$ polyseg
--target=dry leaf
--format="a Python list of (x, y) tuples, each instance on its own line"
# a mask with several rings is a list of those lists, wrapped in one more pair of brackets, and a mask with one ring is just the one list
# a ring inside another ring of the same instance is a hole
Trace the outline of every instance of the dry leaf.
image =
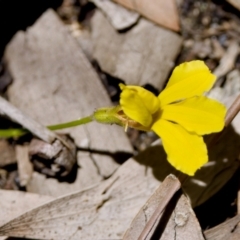
[(226, 0), (230, 3), (239, 10), (240, 10), (240, 0)]
[(206, 240), (228, 240), (226, 239), (236, 240), (240, 238), (240, 229), (239, 225), (240, 221), (240, 215), (238, 215), (226, 221), (225, 222), (205, 231), (204, 233)]
[(24, 213), (36, 207), (41, 205), (54, 199), (53, 197), (24, 192), (11, 190), (0, 190), (0, 207), (1, 211), (0, 220), (0, 225), (2, 225), (14, 218), (15, 218)]
[(79, 239), (89, 240), (98, 239), (117, 239), (121, 238), (134, 217), (145, 202), (160, 183), (152, 176), (150, 171), (146, 174), (145, 168), (141, 166), (133, 160), (127, 162), (108, 180), (95, 187), (64, 197), (55, 200), (41, 207), (31, 211), (17, 218), (6, 225), (0, 230), (1, 234), (12, 236), (25, 236), (29, 238), (52, 239)]
[(182, 38), (175, 33), (160, 27), (145, 19), (140, 19), (137, 25), (125, 33), (118, 34), (100, 11), (96, 11), (91, 21), (91, 27), (92, 31), (91, 35), (91, 39), (93, 47), (93, 56), (99, 63), (103, 71), (104, 71), (115, 77), (122, 79), (128, 84), (133, 85), (141, 85), (149, 84), (160, 90), (163, 88), (167, 78), (171, 71), (176, 57), (180, 50), (182, 42)]
[(147, 18), (156, 23), (160, 25), (175, 31), (179, 31), (180, 29), (179, 22), (179, 18), (177, 10), (176, 1), (174, 0), (140, 0), (136, 1), (128, 0), (112, 0), (130, 9), (138, 12)]
[[(113, 230), (115, 229), (110, 230), (111, 225), (113, 227), (117, 225), (117, 222), (108, 218), (112, 215), (106, 215), (101, 213), (102, 206), (110, 196), (108, 194), (108, 189), (114, 181), (107, 181), (99, 186), (94, 187), (81, 191), (81, 192), (57, 199), (22, 215), (11, 221), (0, 229), (0, 235), (18, 236), (30, 238), (45, 239), (90, 239), (88, 240), (105, 238), (102, 236), (107, 236), (108, 239), (118, 238), (118, 234)], [(90, 228), (94, 225), (94, 230)], [(105, 235), (107, 231), (109, 236)], [(107, 224), (109, 228), (106, 228)]]
[(139, 18), (139, 14), (136, 12), (131, 11), (125, 8), (120, 5), (116, 4), (110, 0), (91, 0), (98, 8), (102, 10), (105, 15), (106, 15), (113, 27), (117, 30), (123, 30), (132, 26), (136, 23)]

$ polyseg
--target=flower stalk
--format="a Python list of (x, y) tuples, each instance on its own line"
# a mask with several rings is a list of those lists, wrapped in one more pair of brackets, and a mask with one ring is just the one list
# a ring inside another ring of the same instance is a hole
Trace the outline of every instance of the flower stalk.
[(93, 116), (91, 115), (87, 117), (86, 117), (76, 120), (64, 123), (53, 125), (47, 126), (48, 129), (53, 130), (58, 130), (74, 127), (81, 125), (86, 124), (93, 121)]
[[(93, 115), (89, 115), (91, 116), (86, 117), (76, 120), (59, 124), (47, 126), (48, 129), (53, 130), (59, 130), (74, 127), (81, 125), (86, 124), (93, 121)], [(9, 128), (11, 129), (0, 129), (0, 138), (7, 138), (16, 137), (20, 137), (30, 132), (26, 129), (20, 128), (13, 129)]]

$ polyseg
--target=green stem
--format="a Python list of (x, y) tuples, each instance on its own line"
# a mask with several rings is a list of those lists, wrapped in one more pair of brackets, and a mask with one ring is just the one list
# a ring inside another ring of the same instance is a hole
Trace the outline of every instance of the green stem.
[(93, 116), (91, 115), (92, 116), (84, 117), (84, 118), (73, 121), (60, 124), (53, 125), (47, 126), (48, 129), (53, 130), (58, 130), (68, 128), (74, 127), (79, 125), (86, 124), (92, 121), (93, 121)]
[(26, 134), (27, 132), (28, 134), (28, 131), (24, 129), (0, 129), (0, 138), (8, 138), (15, 137), (19, 137)]
[[(73, 121), (60, 124), (53, 125), (47, 126), (48, 129), (53, 130), (58, 130), (73, 127), (80, 125), (89, 123), (89, 122), (93, 121), (93, 116), (91, 115), (92, 116), (84, 117), (84, 118)], [(20, 129), (20, 128), (18, 129), (0, 129), (0, 138), (4, 138), (19, 137), (26, 134), (27, 133), (29, 133), (29, 131), (25, 129)]]

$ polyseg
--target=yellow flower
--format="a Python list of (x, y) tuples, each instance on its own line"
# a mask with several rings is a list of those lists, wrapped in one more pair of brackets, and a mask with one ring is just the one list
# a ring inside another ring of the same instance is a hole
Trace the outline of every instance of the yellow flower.
[(157, 97), (150, 92), (139, 86), (127, 86), (120, 84), (122, 92), (120, 96), (121, 118), (124, 119), (123, 123), (128, 126), (147, 131), (152, 130), (161, 137), (164, 148), (167, 154), (168, 161), (177, 169), (182, 172), (191, 176), (195, 174), (196, 170), (205, 164), (208, 160), (207, 148), (201, 135), (222, 131), (224, 124), (224, 119), (226, 112), (225, 106), (218, 102), (204, 96), (204, 93), (210, 90), (214, 83), (216, 78), (209, 70), (207, 66), (201, 61), (192, 61), (184, 63), (175, 68), (165, 89)]

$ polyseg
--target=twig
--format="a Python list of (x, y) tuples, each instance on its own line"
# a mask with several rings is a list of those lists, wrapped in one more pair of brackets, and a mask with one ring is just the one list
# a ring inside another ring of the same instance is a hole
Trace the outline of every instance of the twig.
[(231, 123), (239, 112), (240, 110), (240, 95), (238, 95), (238, 96), (229, 108), (226, 114), (225, 121), (225, 126), (224, 130), (214, 135), (209, 136), (208, 140), (207, 138), (208, 144), (208, 146), (211, 146), (215, 144), (221, 138), (224, 133), (224, 131)]
[(10, 103), (4, 99), (5, 98), (0, 97), (0, 113), (1, 113), (7, 116), (16, 122), (20, 124), (41, 139), (49, 143), (52, 143), (56, 137), (56, 136), (53, 132), (49, 130), (45, 127), (40, 124), (29, 117), (28, 117), (22, 112)]
[(14, 121), (22, 125), (25, 129), (0, 129), (0, 137), (10, 137), (12, 133), (12, 137), (15, 136), (21, 136), (29, 132), (31, 132), (39, 138), (44, 141), (50, 144), (56, 139), (59, 139), (68, 149), (72, 149), (71, 148), (67, 142), (62, 138), (46, 127), (42, 126), (42, 125), (31, 118), (31, 117), (27, 116), (17, 108), (0, 96), (0, 114), (6, 115), (8, 117)]
[(167, 189), (169, 190), (166, 194), (161, 202), (149, 220), (145, 226), (143, 230), (138, 238), (138, 240), (146, 240), (146, 239), (162, 213), (168, 203), (172, 198), (175, 193), (180, 189), (181, 185), (180, 181), (175, 176), (171, 175), (164, 180), (162, 184), (164, 184), (164, 183), (168, 185)]
[(228, 110), (225, 118), (225, 126), (229, 126), (229, 125), (233, 120), (236, 116), (240, 110), (240, 95), (238, 95), (238, 96)]

